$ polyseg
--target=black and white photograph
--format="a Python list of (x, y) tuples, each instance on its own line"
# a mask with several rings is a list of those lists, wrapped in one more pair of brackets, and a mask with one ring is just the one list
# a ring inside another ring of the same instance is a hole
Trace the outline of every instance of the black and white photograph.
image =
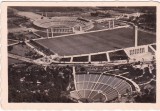
[(98, 6), (40, 6), (7, 6), (7, 55), (8, 53), (7, 60), (8, 64), (7, 68), (8, 86), (8, 103), (101, 103), (105, 104), (110, 103), (148, 103), (157, 104), (157, 84), (156, 55), (157, 33), (157, 6), (143, 6), (126, 6)]

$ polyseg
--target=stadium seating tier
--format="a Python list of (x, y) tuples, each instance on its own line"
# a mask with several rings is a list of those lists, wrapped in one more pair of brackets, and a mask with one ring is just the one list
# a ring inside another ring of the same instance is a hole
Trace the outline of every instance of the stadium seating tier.
[[(115, 76), (108, 75), (88, 74), (78, 74), (76, 75), (75, 76), (75, 84), (76, 90), (72, 91), (71, 90), (70, 96), (81, 101), (82, 97), (83, 99), (82, 103), (90, 100), (90, 102), (92, 99), (92, 102), (105, 102), (114, 100), (114, 99), (118, 98), (119, 95), (123, 95), (127, 93), (132, 92), (132, 88), (130, 84), (124, 80)], [(86, 99), (86, 101), (83, 100)], [(78, 93), (78, 98), (77, 96)], [(87, 100), (88, 98), (89, 100)]]

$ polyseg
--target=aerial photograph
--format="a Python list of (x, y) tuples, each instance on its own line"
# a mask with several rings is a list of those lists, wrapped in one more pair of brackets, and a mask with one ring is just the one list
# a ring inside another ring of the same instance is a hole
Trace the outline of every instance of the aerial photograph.
[(72, 7), (56, 6), (7, 6), (7, 24), (8, 70), (8, 102), (11, 103), (156, 103), (156, 53), (156, 26), (157, 22), (156, 18), (157, 14), (156, 6), (93, 6), (82, 7), (76, 6)]

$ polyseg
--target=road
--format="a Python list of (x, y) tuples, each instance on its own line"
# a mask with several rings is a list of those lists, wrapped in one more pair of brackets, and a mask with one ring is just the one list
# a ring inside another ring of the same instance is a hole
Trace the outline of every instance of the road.
[(34, 63), (35, 64), (40, 65), (40, 64), (31, 59), (27, 58), (17, 55), (8, 53), (8, 57), (19, 60), (30, 63)]

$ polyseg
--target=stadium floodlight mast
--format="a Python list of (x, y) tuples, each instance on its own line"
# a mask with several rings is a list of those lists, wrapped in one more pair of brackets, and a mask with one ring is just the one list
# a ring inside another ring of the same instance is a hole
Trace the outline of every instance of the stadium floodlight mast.
[(47, 38), (49, 38), (49, 31), (47, 27)]
[(135, 33), (135, 47), (139, 46), (138, 45), (138, 26), (134, 25)]
[(135, 45), (136, 48), (138, 45), (138, 26), (137, 26), (133, 23), (132, 22), (128, 22), (129, 25), (133, 27), (134, 33)]
[(114, 27), (114, 20), (112, 21), (113, 23), (113, 29)]
[(110, 21), (108, 21), (109, 23), (109, 30), (110, 28)]
[(80, 28), (81, 33), (83, 31), (81, 26), (79, 26)]
[(46, 15), (47, 18), (47, 12), (45, 13)]
[(53, 36), (53, 28), (51, 28), (52, 38)]
[(75, 30), (74, 27), (72, 27), (72, 31), (74, 34)]
[(109, 30), (111, 27), (111, 25), (112, 23), (112, 27), (113, 29), (115, 25), (114, 21), (115, 23), (114, 19), (112, 20), (110, 20), (108, 21), (109, 25)]

